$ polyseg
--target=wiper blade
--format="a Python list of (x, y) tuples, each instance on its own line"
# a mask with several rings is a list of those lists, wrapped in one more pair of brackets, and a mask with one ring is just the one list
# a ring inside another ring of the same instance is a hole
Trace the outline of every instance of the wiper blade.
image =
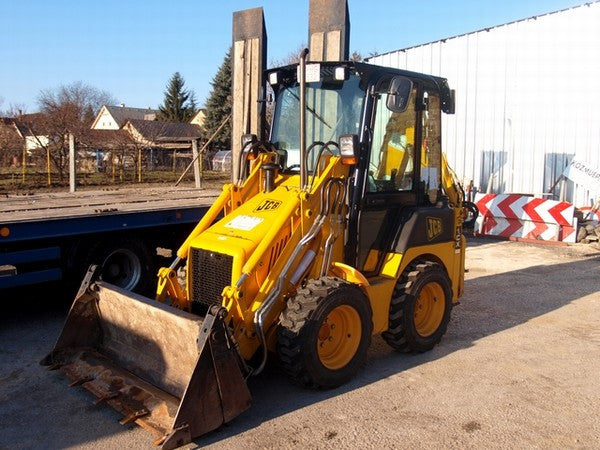
[[(306, 108), (311, 113), (326, 126), (330, 129), (332, 129), (332, 127), (326, 122), (324, 118), (323, 118), (313, 109), (307, 105)], [(290, 94), (299, 101), (300, 101), (299, 97), (293, 92), (290, 89)]]

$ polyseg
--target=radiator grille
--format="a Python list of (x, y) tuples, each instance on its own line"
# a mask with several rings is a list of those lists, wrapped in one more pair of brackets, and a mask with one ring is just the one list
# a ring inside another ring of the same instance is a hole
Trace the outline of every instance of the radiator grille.
[(193, 312), (201, 312), (206, 310), (209, 306), (221, 304), (222, 300), (221, 294), (224, 287), (231, 284), (231, 277), (233, 257), (228, 255), (202, 249), (191, 248), (190, 253), (191, 276), (190, 287), (191, 299)]

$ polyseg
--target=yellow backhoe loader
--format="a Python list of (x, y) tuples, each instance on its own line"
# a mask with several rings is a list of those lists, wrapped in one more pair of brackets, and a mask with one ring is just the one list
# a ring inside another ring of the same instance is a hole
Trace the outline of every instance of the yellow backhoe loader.
[[(89, 271), (72, 306), (56, 346), (43, 362), (66, 373), (74, 386), (79, 384), (124, 415), (122, 423), (134, 422), (156, 434), (155, 444), (175, 448), (226, 423), (248, 408), (251, 401), (245, 378), (261, 373), (269, 356), (275, 353), (292, 381), (311, 388), (333, 388), (349, 380), (364, 363), (372, 335), (380, 333), (390, 346), (402, 352), (424, 352), (436, 345), (445, 333), (452, 310), (463, 292), (465, 245), (462, 229), (465, 213), (462, 191), (446, 165), (441, 146), (441, 113), (453, 113), (455, 99), (444, 78), (353, 62), (306, 63), (306, 49), (297, 64), (267, 71), (265, 77), (273, 92), (274, 109), (269, 139), (263, 141), (252, 135), (244, 135), (237, 173), (180, 248), (172, 265), (159, 271), (156, 300), (147, 299), (97, 279), (94, 268)], [(186, 267), (186, 283), (179, 284), (177, 270)]]

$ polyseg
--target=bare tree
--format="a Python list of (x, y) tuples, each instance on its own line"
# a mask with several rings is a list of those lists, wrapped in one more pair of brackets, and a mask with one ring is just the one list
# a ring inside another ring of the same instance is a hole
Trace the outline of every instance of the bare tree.
[(364, 59), (360, 51), (354, 50), (350, 56), (350, 60), (355, 62), (359, 62), (364, 61)]
[(20, 103), (10, 103), (5, 109), (1, 109), (4, 102), (4, 98), (0, 97), (0, 117), (9, 118), (16, 118), (21, 115), (27, 112), (27, 105)]
[(285, 56), (279, 59), (271, 60), (270, 67), (279, 67), (298, 63), (300, 54), (306, 47), (306, 43), (301, 43), (303, 44), (298, 45), (296, 49), (291, 51)]
[(15, 118), (25, 107), (11, 104), (7, 109), (1, 109), (5, 99), (0, 96), (0, 167), (16, 164), (20, 163), (20, 155), (23, 149), (24, 139), (20, 136), (15, 123)]
[(4, 166), (20, 164), (20, 156), (23, 148), (24, 142), (23, 138), (19, 134), (13, 119), (1, 117), (0, 120), (0, 166), (4, 167)]
[[(271, 60), (270, 67), (279, 67), (298, 63), (300, 53), (306, 48), (306, 44), (303, 43), (296, 48), (296, 50), (290, 51), (285, 57), (275, 60)], [(354, 50), (350, 56), (350, 61), (360, 62), (364, 60), (360, 51)], [(371, 52), (368, 56), (376, 56), (377, 53)]]
[(35, 135), (45, 135), (51, 137), (47, 145), (52, 163), (58, 172), (61, 180), (63, 179), (67, 162), (68, 148), (68, 140), (66, 136), (70, 132), (80, 136), (84, 136), (102, 105), (116, 103), (115, 99), (108, 92), (99, 90), (78, 80), (68, 85), (63, 85), (53, 89), (42, 90), (38, 97), (38, 103), (43, 116), (42, 120), (24, 125), (31, 127), (31, 132)]

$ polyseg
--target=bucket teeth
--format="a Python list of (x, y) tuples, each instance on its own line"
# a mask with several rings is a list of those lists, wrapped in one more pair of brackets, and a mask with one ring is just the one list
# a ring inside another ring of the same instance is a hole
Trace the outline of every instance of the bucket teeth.
[(69, 385), (69, 387), (75, 387), (80, 386), (83, 384), (94, 380), (94, 377), (88, 376), (73, 380)]
[(95, 405), (99, 405), (105, 401), (113, 399), (117, 397), (122, 394), (120, 392), (116, 391), (117, 392), (112, 392), (105, 395), (95, 400), (94, 403)]
[(131, 413), (125, 417), (121, 420), (118, 422), (122, 425), (125, 425), (135, 421), (136, 420), (142, 417), (146, 416), (151, 413), (148, 409), (144, 408), (139, 410), (138, 410)]
[(157, 438), (153, 441), (153, 445), (157, 446), (161, 446), (165, 441), (167, 437), (167, 435), (163, 435)]

